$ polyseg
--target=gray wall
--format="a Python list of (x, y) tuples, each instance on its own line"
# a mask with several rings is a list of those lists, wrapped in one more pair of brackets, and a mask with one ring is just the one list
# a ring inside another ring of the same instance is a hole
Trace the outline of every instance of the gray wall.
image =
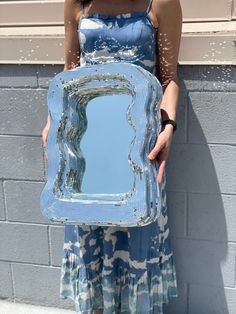
[[(236, 284), (235, 280), (236, 242), (236, 76), (235, 68), (228, 66), (179, 66), (179, 74), (181, 93), (177, 117), (178, 129), (174, 135), (167, 165), (167, 199), (172, 243), (176, 265), (179, 294), (178, 300), (172, 300), (166, 308), (165, 313), (172, 314), (185, 314), (236, 313)], [(64, 232), (63, 224), (52, 223), (42, 216), (39, 205), (39, 197), (46, 178), (46, 166), (41, 145), (41, 133), (46, 121), (47, 113), (47, 90), (49, 81), (54, 75), (62, 70), (63, 66), (11, 65), (0, 65), (0, 72), (0, 196), (0, 297), (21, 302), (75, 309), (72, 300), (59, 300), (59, 282)]]

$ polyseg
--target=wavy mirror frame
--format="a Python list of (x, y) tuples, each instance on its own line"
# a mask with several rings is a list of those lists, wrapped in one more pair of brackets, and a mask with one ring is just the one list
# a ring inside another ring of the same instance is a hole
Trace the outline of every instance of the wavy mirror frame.
[[(155, 76), (140, 66), (124, 62), (110, 63), (79, 67), (58, 73), (50, 82), (47, 98), (48, 104), (48, 112), (51, 118), (51, 122), (46, 143), (46, 148), (48, 156), (47, 180), (40, 196), (40, 205), (42, 214), (52, 221), (69, 224), (113, 226), (140, 226), (149, 224), (158, 218), (161, 208), (160, 187), (157, 182), (158, 165), (156, 160), (151, 162), (147, 156), (154, 146), (161, 129), (160, 118), (160, 104), (163, 93), (161, 84)], [(83, 154), (80, 148), (80, 141), (86, 131), (87, 122), (86, 115), (86, 106), (93, 98), (105, 95), (117, 95), (124, 94), (131, 95), (132, 102), (127, 106), (126, 117), (127, 122), (134, 131), (135, 136), (130, 144), (130, 151), (127, 158), (134, 175), (133, 188), (125, 193), (115, 194), (87, 194), (81, 192), (81, 184), (85, 168), (85, 162)]]

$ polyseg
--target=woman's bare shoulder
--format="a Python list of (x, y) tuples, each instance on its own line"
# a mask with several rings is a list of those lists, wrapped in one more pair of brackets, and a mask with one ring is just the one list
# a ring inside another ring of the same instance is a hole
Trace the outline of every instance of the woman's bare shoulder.
[(159, 23), (159, 27), (161, 23), (161, 25), (165, 25), (169, 28), (168, 23), (174, 21), (178, 24), (182, 24), (182, 10), (180, 0), (153, 0), (153, 12), (155, 15)]
[(181, 7), (180, 0), (154, 0), (153, 3), (154, 9), (158, 15), (163, 13), (164, 12), (168, 11), (169, 13), (174, 15), (175, 13), (175, 9), (179, 8)]
[(67, 5), (72, 6), (70, 5), (74, 6), (79, 4), (80, 6), (82, 4), (82, 0), (64, 0), (64, 4)]
[(169, 5), (167, 6), (172, 5), (178, 3), (180, 3), (180, 0), (154, 0), (153, 3), (155, 3), (157, 5), (162, 5), (160, 6), (166, 5), (164, 6)]
[(82, 12), (82, 0), (64, 0), (64, 15), (71, 18), (72, 17), (74, 18), (77, 23), (79, 19)]
[(82, 1), (83, 0), (64, 0), (64, 6), (70, 8), (75, 8), (77, 6), (81, 7)]

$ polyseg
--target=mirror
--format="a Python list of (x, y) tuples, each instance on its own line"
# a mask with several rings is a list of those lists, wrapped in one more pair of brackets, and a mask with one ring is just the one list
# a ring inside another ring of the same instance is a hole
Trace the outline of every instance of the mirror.
[(88, 122), (86, 131), (81, 140), (80, 147), (86, 161), (86, 165), (81, 188), (82, 193), (107, 193), (111, 194), (124, 193), (132, 189), (134, 177), (132, 170), (129, 165), (127, 157), (130, 149), (130, 144), (135, 135), (134, 131), (126, 121), (126, 111), (133, 98), (128, 95), (113, 95), (96, 97), (88, 103), (86, 110), (87, 120)]
[(157, 218), (160, 212), (160, 193), (156, 178), (158, 169), (156, 161), (150, 161), (147, 156), (156, 142), (156, 137), (160, 131), (160, 113), (159, 108), (162, 95), (162, 87), (156, 77), (141, 67), (125, 62), (117, 62), (76, 68), (59, 73), (51, 81), (48, 92), (48, 106), (51, 122), (46, 145), (48, 156), (48, 178), (40, 197), (40, 204), (43, 214), (51, 220), (74, 224), (134, 226), (147, 224)]

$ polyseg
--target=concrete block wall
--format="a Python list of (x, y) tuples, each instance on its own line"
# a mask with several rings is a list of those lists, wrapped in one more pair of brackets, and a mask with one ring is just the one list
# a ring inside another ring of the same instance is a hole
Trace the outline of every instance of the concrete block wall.
[(64, 308), (75, 309), (72, 300), (59, 300), (59, 289), (60, 269), (64, 236), (64, 225), (51, 222), (40, 213), (39, 198), (46, 179), (46, 163), (41, 144), (41, 133), (47, 119), (47, 91), (49, 80), (55, 75), (63, 70), (63, 66), (13, 65), (0, 65), (0, 72), (0, 179), (0, 189), (1, 193), (0, 204), (0, 298), (27, 303)]
[[(173, 138), (167, 165), (167, 200), (172, 243), (176, 265), (179, 291), (179, 298), (170, 302), (165, 309), (165, 314), (206, 314), (213, 313), (232, 314), (236, 313), (236, 168), (236, 69), (230, 66), (178, 66), (181, 92), (177, 117), (178, 129)], [(62, 224), (50, 222), (42, 216), (39, 205), (39, 197), (46, 179), (46, 165), (41, 145), (41, 132), (46, 122), (47, 112), (47, 90), (50, 79), (62, 70), (63, 66), (39, 65), (0, 65), (0, 72), (0, 247), (0, 298), (34, 304), (74, 309), (73, 300), (59, 300), (59, 282), (64, 234), (64, 228)]]

